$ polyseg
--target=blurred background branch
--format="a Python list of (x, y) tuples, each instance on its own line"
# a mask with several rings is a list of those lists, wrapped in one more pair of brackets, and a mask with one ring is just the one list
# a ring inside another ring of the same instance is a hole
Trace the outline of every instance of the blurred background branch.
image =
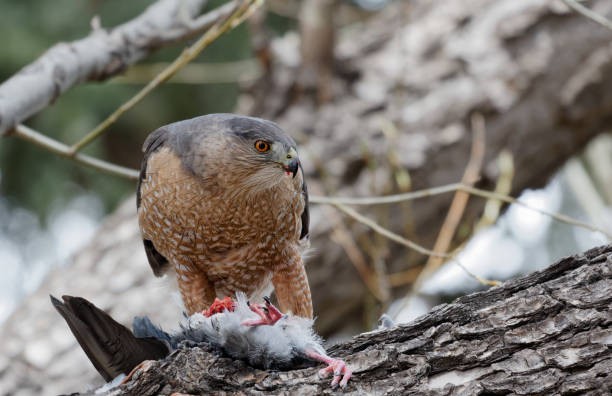
[(0, 85), (0, 134), (5, 133), (22, 121), (35, 114), (53, 102), (60, 95), (76, 84), (87, 81), (101, 81), (120, 73), (128, 66), (138, 61), (160, 47), (184, 40), (201, 31), (205, 31), (234, 12), (240, 3), (231, 2), (207, 14), (198, 17), (200, 9), (206, 2), (201, 0), (159, 0), (134, 19), (107, 32), (102, 29), (94, 29), (86, 38), (70, 43), (61, 43), (52, 47), (33, 63), (26, 67)]

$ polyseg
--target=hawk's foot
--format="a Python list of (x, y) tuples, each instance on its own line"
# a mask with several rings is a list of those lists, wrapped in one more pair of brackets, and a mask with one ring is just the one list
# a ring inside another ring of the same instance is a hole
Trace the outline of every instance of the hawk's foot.
[(242, 322), (243, 325), (250, 326), (269, 325), (273, 325), (279, 320), (284, 317), (283, 313), (271, 303), (269, 297), (264, 297), (265, 302), (264, 306), (257, 304), (249, 304), (249, 308), (260, 317), (260, 319), (248, 320)]
[(231, 297), (225, 297), (221, 300), (216, 297), (214, 301), (208, 309), (201, 312), (203, 316), (209, 317), (215, 314), (220, 313), (227, 311), (233, 312), (235, 308), (235, 303)]

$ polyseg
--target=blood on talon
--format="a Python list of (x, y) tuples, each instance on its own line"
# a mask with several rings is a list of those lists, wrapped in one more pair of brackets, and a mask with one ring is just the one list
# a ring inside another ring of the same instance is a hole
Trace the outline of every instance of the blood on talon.
[(227, 311), (233, 312), (235, 308), (235, 303), (231, 297), (224, 297), (223, 300), (216, 298), (207, 310), (202, 311), (202, 315), (209, 317), (215, 314), (220, 313)]

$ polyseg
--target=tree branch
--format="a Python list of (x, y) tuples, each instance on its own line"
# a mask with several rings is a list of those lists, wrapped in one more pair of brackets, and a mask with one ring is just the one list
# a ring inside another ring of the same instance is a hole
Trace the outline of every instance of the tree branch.
[(98, 137), (123, 114), (128, 111), (141, 101), (152, 91), (170, 78), (178, 71), (194, 59), (208, 46), (224, 33), (240, 24), (249, 16), (251, 12), (261, 4), (263, 0), (247, 0), (239, 2), (239, 6), (226, 18), (217, 20), (215, 24), (208, 30), (194, 44), (187, 48), (169, 65), (157, 75), (135, 95), (120, 106), (111, 114), (90, 132), (71, 147), (71, 155), (75, 154)]
[(122, 72), (126, 67), (137, 62), (160, 47), (185, 39), (208, 29), (212, 24), (234, 12), (238, 3), (234, 1), (228, 3), (204, 15), (197, 17), (205, 2), (201, 0), (159, 0), (134, 19), (111, 30), (97, 29), (84, 38), (70, 43), (59, 43), (48, 50), (38, 59), (0, 85), (0, 135), (14, 128), (23, 121), (51, 104), (63, 93), (77, 84), (87, 81), (99, 81), (107, 79)]
[[(418, 395), (450, 394), (473, 395), (486, 393), (549, 394), (604, 394), (612, 388), (612, 379), (608, 374), (612, 368), (612, 319), (609, 314), (609, 305), (612, 301), (612, 244), (561, 260), (546, 269), (486, 291), (459, 298), (455, 302), (438, 306), (428, 314), (412, 322), (388, 330), (366, 333), (331, 348), (330, 355), (344, 358), (354, 373), (345, 394), (395, 394)], [(179, 350), (162, 361), (154, 362), (133, 376), (132, 380), (121, 386), (117, 394), (166, 395), (176, 392), (195, 394), (222, 392), (229, 394), (291, 394), (312, 395), (326, 393), (330, 382), (316, 377), (317, 367), (283, 372), (257, 370), (241, 362), (222, 357), (204, 346)]]
[(575, 0), (562, 0), (566, 5), (587, 18), (607, 28), (608, 29), (612, 30), (612, 21), (601, 15), (595, 12), (584, 6)]

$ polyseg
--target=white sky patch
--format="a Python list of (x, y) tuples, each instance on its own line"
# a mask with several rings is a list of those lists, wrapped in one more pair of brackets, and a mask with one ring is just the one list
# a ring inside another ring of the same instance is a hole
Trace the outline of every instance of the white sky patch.
[[(546, 236), (550, 225), (553, 220), (551, 217), (537, 212), (531, 209), (517, 205), (511, 205), (505, 216), (508, 222), (509, 228), (515, 238), (523, 244), (529, 246), (533, 246), (539, 244)], [(520, 201), (532, 207), (552, 212), (556, 212), (561, 208), (562, 195), (560, 182), (555, 178), (546, 188), (539, 190), (526, 190), (519, 198)]]
[(417, 295), (407, 300), (403, 299), (397, 300), (389, 307), (388, 312), (396, 323), (405, 323), (425, 314), (431, 309), (431, 303), (423, 296)]
[[(520, 271), (524, 258), (522, 247), (515, 241), (509, 238), (507, 234), (499, 226), (493, 226), (479, 232), (470, 240), (464, 250), (457, 257), (463, 266), (478, 276), (489, 279), (507, 279)], [(454, 262), (444, 264), (442, 268), (425, 281), (421, 289), (421, 293), (431, 295), (435, 294), (452, 295), (463, 293), (476, 289), (479, 283)]]

